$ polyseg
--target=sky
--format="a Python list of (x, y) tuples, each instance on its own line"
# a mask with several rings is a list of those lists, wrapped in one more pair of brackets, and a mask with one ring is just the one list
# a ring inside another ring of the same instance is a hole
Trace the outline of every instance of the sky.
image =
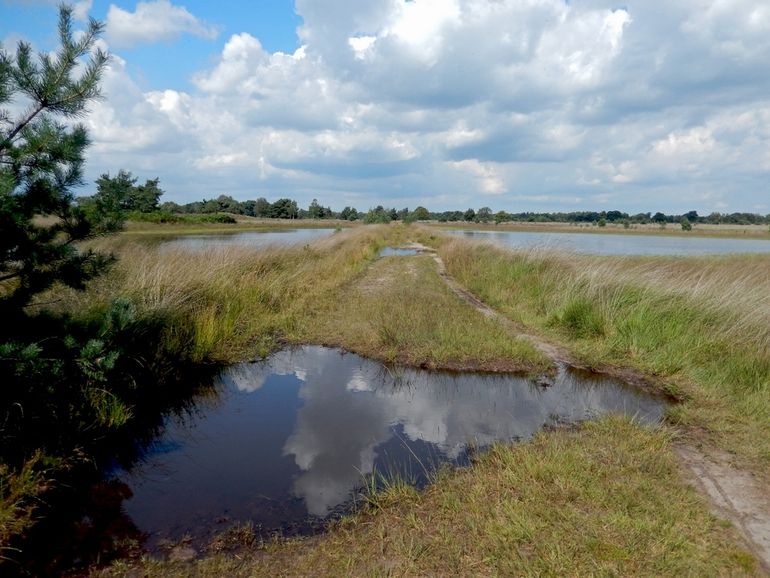
[[(113, 55), (102, 81), (103, 97), (83, 120), (92, 139), (82, 194), (92, 193), (97, 176), (126, 169), (142, 180), (159, 177), (165, 201), (186, 202), (227, 194), (239, 199), (291, 197), (304, 207), (314, 199), (337, 210), (348, 205), (364, 210), (377, 205), (413, 208), (420, 204), (434, 211), (489, 207), (496, 211), (571, 211), (616, 209), (631, 212), (770, 212), (770, 1), (758, 0), (394, 0), (115, 1), (85, 0), (73, 2), (80, 27), (89, 16), (107, 24), (99, 44)], [(56, 49), (57, 0), (0, 0), (0, 42), (8, 52), (23, 38), (44, 52)]]

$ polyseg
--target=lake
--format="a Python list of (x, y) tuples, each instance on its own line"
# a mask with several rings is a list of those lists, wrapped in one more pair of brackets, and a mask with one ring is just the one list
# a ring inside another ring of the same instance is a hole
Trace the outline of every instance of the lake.
[(653, 255), (684, 256), (747, 253), (770, 253), (770, 239), (730, 239), (706, 237), (660, 236), (647, 235), (619, 234), (576, 233), (508, 231), (452, 230), (451, 234), (517, 248), (537, 248), (572, 251), (582, 253), (601, 255)]
[(279, 245), (291, 245), (309, 243), (321, 238), (328, 236), (336, 231), (332, 228), (306, 228), (302, 229), (285, 229), (266, 231), (255, 231), (225, 234), (214, 234), (186, 235), (177, 237), (162, 243), (162, 248), (166, 250), (171, 249), (178, 249), (198, 251), (230, 246), (236, 246), (258, 248)]
[(391, 367), (339, 350), (312, 345), (278, 352), (264, 361), (234, 365), (219, 376), (216, 396), (202, 397), (187, 418), (169, 418), (161, 436), (148, 448), (143, 459), (128, 470), (116, 470), (112, 476), (131, 490), (121, 509), (139, 530), (149, 535), (148, 546), (189, 534), (195, 543), (203, 543), (235, 522), (252, 522), (260, 532), (306, 533), (323, 526), (324, 519), (348, 510), (368, 474), (401, 475), (421, 487), (441, 463), (463, 465), (469, 463), (469, 447), (482, 448), (496, 441), (525, 440), (545, 426), (589, 420), (610, 412), (628, 414), (647, 424), (659, 422), (666, 403), (615, 380), (564, 368), (547, 387), (522, 376), (435, 372)]

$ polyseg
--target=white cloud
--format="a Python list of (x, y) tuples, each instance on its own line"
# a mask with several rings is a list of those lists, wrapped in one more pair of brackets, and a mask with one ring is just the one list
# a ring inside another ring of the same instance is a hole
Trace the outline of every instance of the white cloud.
[(348, 42), (355, 55), (356, 59), (363, 60), (370, 51), (377, 39), (375, 36), (357, 36), (348, 38)]
[[(749, 0), (738, 0), (736, 11), (720, 0), (669, 3), (662, 0), (632, 0), (623, 10), (604, 0), (568, 4), (561, 0), (494, 2), (486, 0), (389, 0), (384, 2), (297, 0), (302, 47), (292, 54), (268, 51), (248, 30), (232, 34), (211, 66), (194, 74), (191, 90), (141, 90), (127, 72), (127, 63), (117, 58), (105, 80), (106, 100), (97, 104), (89, 120), (95, 142), (89, 167), (95, 176), (107, 170), (150, 168), (160, 176), (170, 199), (187, 201), (225, 191), (240, 198), (292, 196), (304, 205), (314, 198), (338, 208), (350, 203), (362, 209), (379, 204), (444, 209), (490, 204), (509, 210), (556, 210), (576, 204), (588, 209), (611, 203), (624, 210), (690, 210), (679, 204), (702, 202), (704, 210), (726, 201), (732, 210), (750, 210), (766, 192), (770, 161), (770, 77), (756, 74), (770, 58), (769, 11)], [(110, 14), (158, 24), (145, 32), (139, 25), (127, 28), (124, 43), (172, 37), (185, 31), (211, 37), (215, 32), (179, 6), (160, 2), (140, 3), (133, 14), (114, 7)], [(715, 196), (697, 201), (692, 191), (710, 191)], [(120, 42), (112, 16), (109, 42)], [(152, 17), (149, 6), (167, 16)], [(128, 33), (143, 30), (141, 39)], [(483, 202), (478, 195), (495, 195)]]
[(82, 1), (75, 2), (73, 6), (73, 16), (76, 20), (81, 21), (86, 21), (93, 4), (93, 0), (80, 0)]
[(127, 11), (113, 4), (109, 8), (106, 21), (106, 37), (111, 45), (119, 48), (130, 47), (137, 44), (150, 43), (173, 40), (182, 34), (190, 34), (206, 39), (215, 39), (219, 32), (217, 27), (204, 23), (188, 11), (185, 7), (173, 5), (169, 0), (155, 0), (147, 2), (139, 2), (134, 12)]

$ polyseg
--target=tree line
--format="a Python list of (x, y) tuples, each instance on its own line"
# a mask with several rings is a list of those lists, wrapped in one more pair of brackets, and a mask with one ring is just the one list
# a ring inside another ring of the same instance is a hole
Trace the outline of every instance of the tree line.
[(770, 224), (770, 216), (744, 212), (699, 214), (694, 210), (681, 214), (668, 214), (661, 212), (647, 212), (632, 214), (618, 210), (561, 212), (520, 212), (494, 211), (488, 207), (473, 209), (433, 212), (421, 206), (415, 209), (378, 206), (362, 211), (348, 205), (340, 211), (335, 211), (313, 199), (307, 208), (301, 208), (295, 200), (282, 197), (271, 203), (264, 197), (240, 202), (229, 195), (183, 204), (159, 201), (163, 192), (159, 187), (159, 178), (151, 179), (140, 185), (130, 172), (121, 169), (114, 178), (105, 173), (96, 181), (97, 191), (95, 195), (79, 199), (81, 206), (94, 208), (103, 212), (122, 213), (130, 218), (153, 213), (160, 216), (157, 220), (173, 220), (174, 215), (205, 215), (224, 214), (277, 219), (337, 219), (370, 223), (404, 222), (430, 220), (441, 222), (503, 223), (508, 222), (551, 223), (584, 223), (602, 226), (608, 223), (628, 225), (637, 224), (749, 224)]

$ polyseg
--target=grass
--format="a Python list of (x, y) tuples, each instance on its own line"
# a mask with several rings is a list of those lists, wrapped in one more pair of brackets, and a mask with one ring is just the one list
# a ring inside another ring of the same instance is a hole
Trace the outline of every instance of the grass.
[(360, 277), (345, 287), (330, 308), (319, 315), (316, 323), (308, 324), (302, 334), (302, 340), (341, 347), (367, 356), (405, 364), (425, 367), (489, 371), (544, 371), (550, 363), (527, 342), (513, 338), (497, 321), (484, 317), (453, 294), (436, 272), (436, 266), (431, 257), (422, 255), (410, 257), (385, 257), (372, 264)]
[(631, 366), (657, 378), (668, 391), (683, 400), (669, 414), (672, 420), (704, 435), (707, 441), (744, 459), (748, 465), (770, 475), (770, 260), (764, 255), (696, 258), (602, 257), (557, 254), (539, 251), (515, 252), (458, 240), (443, 241), (440, 250), (449, 271), (460, 283), (509, 317), (531, 327), (572, 350), (577, 358), (589, 366)]
[(19, 471), (11, 472), (7, 464), (0, 463), (0, 561), (8, 554), (7, 546), (13, 537), (21, 533), (33, 523), (36, 511), (35, 500), (49, 488), (49, 481), (46, 477), (46, 468), (50, 463), (46, 464), (42, 454), (38, 452), (26, 461)]
[(764, 256), (717, 258), (613, 258), (509, 251), (444, 237), (435, 228), (398, 226), (356, 227), (307, 246), (261, 250), (234, 247), (201, 253), (165, 249), (131, 234), (103, 242), (102, 248), (115, 250), (121, 257), (115, 270), (82, 294), (61, 291), (40, 299), (59, 299), (58, 308), (75, 312), (104, 307), (117, 296), (128, 298), (144, 316), (172, 311), (178, 321), (167, 328), (168, 348), (188, 351), (199, 360), (235, 361), (266, 354), (285, 343), (314, 342), (340, 346), (369, 356), (424, 366), (540, 370), (546, 365), (541, 355), (462, 302), (443, 284), (429, 256), (376, 258), (381, 247), (415, 240), (436, 246), (452, 276), (503, 314), (571, 350), (576, 357), (591, 366), (631, 366), (657, 378), (666, 389), (684, 401), (671, 411), (667, 428), (652, 431), (620, 418), (608, 418), (573, 429), (545, 432), (522, 446), (499, 445), (481, 456), (473, 468), (440, 474), (435, 484), (421, 494), (395, 482), (370, 498), (368, 511), (345, 519), (328, 534), (313, 539), (252, 545), (237, 556), (214, 552), (191, 564), (148, 560), (118, 564), (102, 572), (107, 575), (249, 576), (260, 575), (738, 575), (755, 573), (753, 559), (736, 547), (734, 531), (708, 514), (704, 501), (684, 482), (671, 446), (673, 437), (682, 435), (729, 450), (760, 474), (767, 474), (770, 459), (770, 264)]
[[(383, 360), (428, 367), (457, 369), (464, 368), (532, 371), (545, 369), (548, 362), (527, 343), (513, 338), (496, 323), (482, 317), (453, 294), (436, 274), (434, 262), (426, 255), (405, 260), (397, 257), (376, 259), (382, 246), (403, 243), (407, 229), (401, 226), (372, 226), (341, 232), (309, 245), (260, 249), (233, 246), (198, 252), (135, 242), (131, 237), (107, 241), (100, 249), (117, 251), (119, 259), (115, 272), (95, 282), (87, 293), (57, 291), (63, 309), (77, 311), (102, 307), (117, 297), (128, 298), (143, 315), (173, 311), (184, 324), (192, 327), (193, 343), (179, 343), (177, 348), (191, 351), (194, 359), (233, 362), (267, 354), (284, 343), (316, 343), (337, 346)], [(168, 330), (168, 340), (176, 339), (173, 327)], [(53, 300), (53, 295), (44, 295), (41, 300)]]
[(375, 503), (368, 512), (349, 518), (318, 539), (269, 543), (234, 556), (214, 554), (194, 563), (159, 562), (147, 558), (136, 564), (117, 564), (100, 575), (226, 576), (557, 576), (620, 575), (625, 576), (750, 575), (756, 571), (751, 557), (733, 545), (734, 532), (709, 514), (702, 499), (683, 481), (670, 448), (670, 432), (644, 429), (622, 418), (607, 418), (578, 428), (539, 434), (531, 443), (514, 446), (499, 445), (480, 456), (473, 468), (444, 474), (422, 494), (393, 486), (394, 499)]
[[(311, 245), (272, 248), (256, 251), (252, 248), (235, 246), (196, 252), (180, 249), (165, 249), (162, 245), (134, 242), (130, 236), (103, 242), (99, 249), (116, 251), (119, 258), (117, 266), (111, 274), (96, 281), (86, 293), (58, 291), (60, 309), (77, 311), (102, 307), (117, 296), (129, 299), (143, 315), (173, 311), (184, 324), (193, 327), (192, 343), (179, 343), (178, 348), (191, 352), (194, 359), (232, 362), (267, 354), (283, 342), (298, 340), (298, 329), (332, 301), (341, 286), (373, 260), (387, 235), (375, 229), (360, 229), (338, 234)], [(167, 338), (173, 342), (176, 334), (171, 326)]]

